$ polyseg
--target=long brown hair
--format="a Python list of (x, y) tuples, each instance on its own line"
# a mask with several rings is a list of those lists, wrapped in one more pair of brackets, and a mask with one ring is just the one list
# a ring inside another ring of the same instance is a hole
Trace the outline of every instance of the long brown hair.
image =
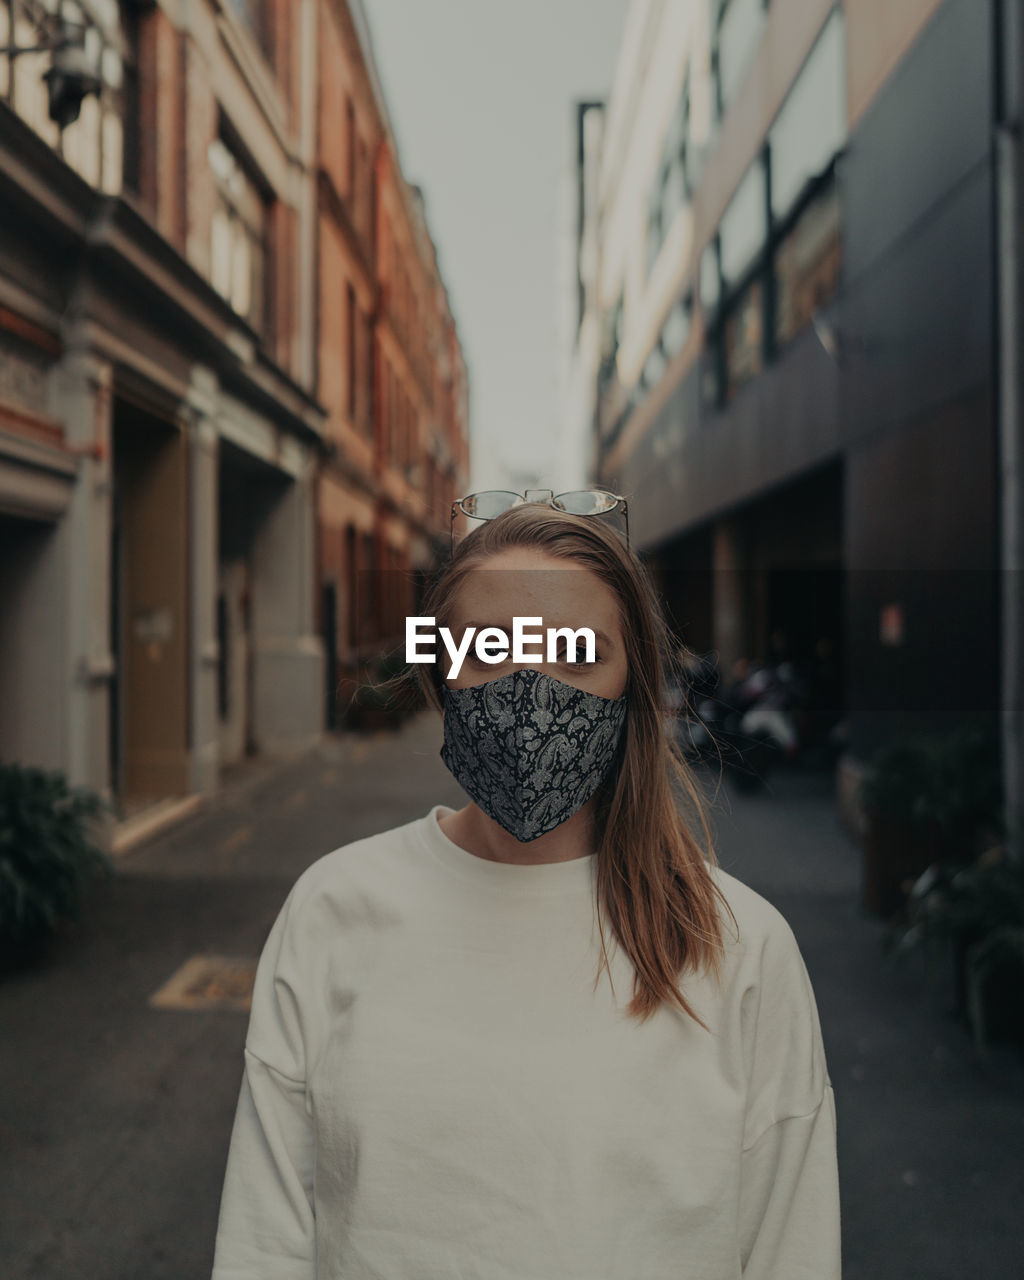
[[(643, 565), (615, 531), (598, 518), (571, 515), (542, 504), (527, 503), (513, 508), (467, 533), (433, 582), (422, 609), (443, 627), (465, 574), (492, 556), (512, 548), (531, 547), (594, 572), (617, 596), (628, 665), (626, 729), (618, 763), (597, 793), (595, 812), (597, 836), (597, 909), (603, 956), (594, 985), (605, 967), (612, 981), (602, 923), (605, 917), (634, 968), (634, 993), (626, 1012), (643, 1022), (667, 1000), (704, 1026), (680, 988), (684, 972), (705, 970), (717, 979), (724, 949), (720, 908), (730, 911), (710, 872), (716, 860), (701, 787), (665, 728), (667, 671), (674, 652), (685, 652), (671, 641), (659, 599)], [(432, 664), (421, 679), (429, 702), (441, 711), (442, 665)]]

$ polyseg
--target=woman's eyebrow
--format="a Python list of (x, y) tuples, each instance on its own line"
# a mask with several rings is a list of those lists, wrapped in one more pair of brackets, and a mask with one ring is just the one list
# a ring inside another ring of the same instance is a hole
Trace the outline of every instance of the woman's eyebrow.
[[(471, 627), (479, 631), (489, 627), (494, 627), (510, 635), (512, 631), (511, 622), (487, 622), (470, 620), (460, 625), (463, 631)], [(595, 628), (589, 628), (593, 631), (596, 642), (603, 644), (609, 648), (614, 647), (611, 638), (602, 630)], [(573, 627), (568, 624), (556, 625), (550, 629), (578, 631), (584, 627)], [(530, 632), (547, 630), (543, 622), (539, 628), (531, 626)]]
[[(613, 647), (612, 642), (609, 636), (601, 630), (597, 628), (590, 628), (593, 632), (596, 641), (608, 647)], [(573, 627), (567, 626), (555, 628), (559, 630), (567, 630), (578, 631), (584, 628)]]

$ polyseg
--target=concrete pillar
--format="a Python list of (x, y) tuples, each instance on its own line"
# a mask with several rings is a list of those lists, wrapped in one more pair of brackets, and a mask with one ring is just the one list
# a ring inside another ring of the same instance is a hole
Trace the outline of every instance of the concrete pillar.
[(67, 572), (67, 740), (66, 771), (71, 784), (93, 787), (109, 798), (112, 792), (110, 773), (110, 691), (114, 665), (111, 651), (110, 610), (112, 461), (112, 367), (82, 347), (69, 346), (53, 381), (52, 401), (54, 416), (63, 424), (68, 444), (80, 454), (81, 466), (66, 517), (59, 528)]
[(713, 585), (712, 601), (713, 621), (713, 644), (719, 655), (719, 667), (724, 680), (730, 678), (733, 665), (738, 657), (749, 656), (748, 577), (742, 525), (736, 518), (724, 517), (714, 523), (712, 542)]
[(218, 784), (220, 764), (218, 722), (217, 675), (219, 656), (216, 616), (216, 600), (218, 580), (218, 436), (215, 420), (215, 387), (196, 377), (183, 414), (188, 447), (189, 639), (189, 690), (190, 712), (189, 756), (189, 787), (192, 792), (213, 792)]
[(285, 483), (256, 532), (252, 550), (252, 623), (254, 654), (253, 729), (258, 748), (272, 753), (298, 750), (318, 740), (324, 730), (324, 655), (322, 638), (315, 633), (315, 558), (314, 457), (306, 454), (294, 479)]

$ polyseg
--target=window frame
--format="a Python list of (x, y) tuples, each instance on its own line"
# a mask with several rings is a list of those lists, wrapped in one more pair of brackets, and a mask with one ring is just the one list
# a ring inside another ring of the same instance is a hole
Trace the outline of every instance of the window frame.
[[(773, 130), (816, 52), (830, 22), (843, 19), (841, 5), (834, 4), (767, 130), (764, 143), (750, 163), (762, 165), (764, 179), (765, 223), (764, 243), (746, 270), (731, 283), (723, 278), (721, 263), (720, 223), (704, 251), (716, 253), (719, 292), (715, 305), (705, 308), (702, 291), (698, 289), (705, 314), (705, 360), (702, 399), (706, 409), (721, 410), (730, 400), (726, 328), (736, 315), (754, 282), (760, 278), (762, 299), (761, 372), (772, 364), (799, 330), (780, 341), (778, 333), (780, 286), (778, 271), (779, 253), (808, 209), (832, 186), (839, 210), (840, 261), (842, 252), (841, 196), (838, 171), (847, 143), (846, 138), (819, 172), (809, 177), (781, 217), (774, 210), (772, 146)], [(718, 28), (731, 0), (718, 0), (718, 18), (715, 28), (713, 57), (717, 101), (719, 84), (717, 53)], [(749, 165), (736, 187), (737, 192), (750, 170)], [(767, 9), (771, 0), (763, 0), (762, 9)], [(707, 394), (713, 380), (713, 394)]]
[[(710, 62), (713, 91), (714, 119), (717, 125), (722, 121), (735, 98), (735, 93), (731, 102), (725, 102), (723, 95), (722, 74), (720, 50), (721, 46), (721, 32), (730, 6), (736, 4), (739, 0), (711, 0), (714, 9), (712, 25)], [(763, 35), (764, 16), (770, 7), (771, 0), (760, 0), (760, 10), (762, 15), (761, 28)], [(742, 83), (756, 54), (756, 45), (738, 83)]]
[[(695, 190), (689, 163), (689, 133), (691, 117), (691, 91), (689, 66), (687, 68), (662, 145), (658, 161), (655, 180), (648, 199), (647, 220), (645, 231), (645, 277), (650, 278), (671, 224), (681, 210), (691, 203)], [(666, 217), (666, 198), (675, 171), (680, 174), (681, 200), (672, 211), (670, 216)]]
[[(228, 153), (259, 210), (260, 226), (253, 226), (246, 211), (228, 188), (226, 179), (219, 173), (208, 155), (208, 164), (214, 191), (214, 214), (224, 213), (229, 228), (240, 227), (249, 244), (250, 260), (250, 277), (248, 286), (252, 295), (249, 308), (244, 313), (236, 307), (233, 299), (235, 284), (233, 262), (229, 270), (229, 290), (225, 294), (216, 283), (212, 260), (213, 246), (213, 221), (211, 217), (211, 283), (239, 318), (258, 334), (262, 344), (269, 349), (274, 339), (273, 313), (274, 261), (273, 238), (276, 198), (275, 194), (247, 153), (226, 116), (221, 114), (214, 142)], [(230, 253), (234, 253), (233, 239)]]
[[(237, 21), (252, 38), (261, 53), (269, 65), (273, 66), (275, 49), (274, 32), (274, 0), (225, 0), (226, 6)], [(256, 13), (252, 13), (252, 6), (256, 6)]]

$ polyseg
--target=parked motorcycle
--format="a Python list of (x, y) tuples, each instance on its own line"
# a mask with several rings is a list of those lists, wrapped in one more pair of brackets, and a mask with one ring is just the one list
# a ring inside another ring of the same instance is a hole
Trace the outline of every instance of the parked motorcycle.
[(800, 742), (795, 710), (803, 691), (792, 663), (752, 666), (745, 662), (740, 664), (731, 682), (693, 700), (676, 721), (676, 740), (689, 760), (708, 762), (717, 759), (739, 790), (753, 790), (763, 783), (770, 770), (781, 762), (794, 760), (799, 751)]

